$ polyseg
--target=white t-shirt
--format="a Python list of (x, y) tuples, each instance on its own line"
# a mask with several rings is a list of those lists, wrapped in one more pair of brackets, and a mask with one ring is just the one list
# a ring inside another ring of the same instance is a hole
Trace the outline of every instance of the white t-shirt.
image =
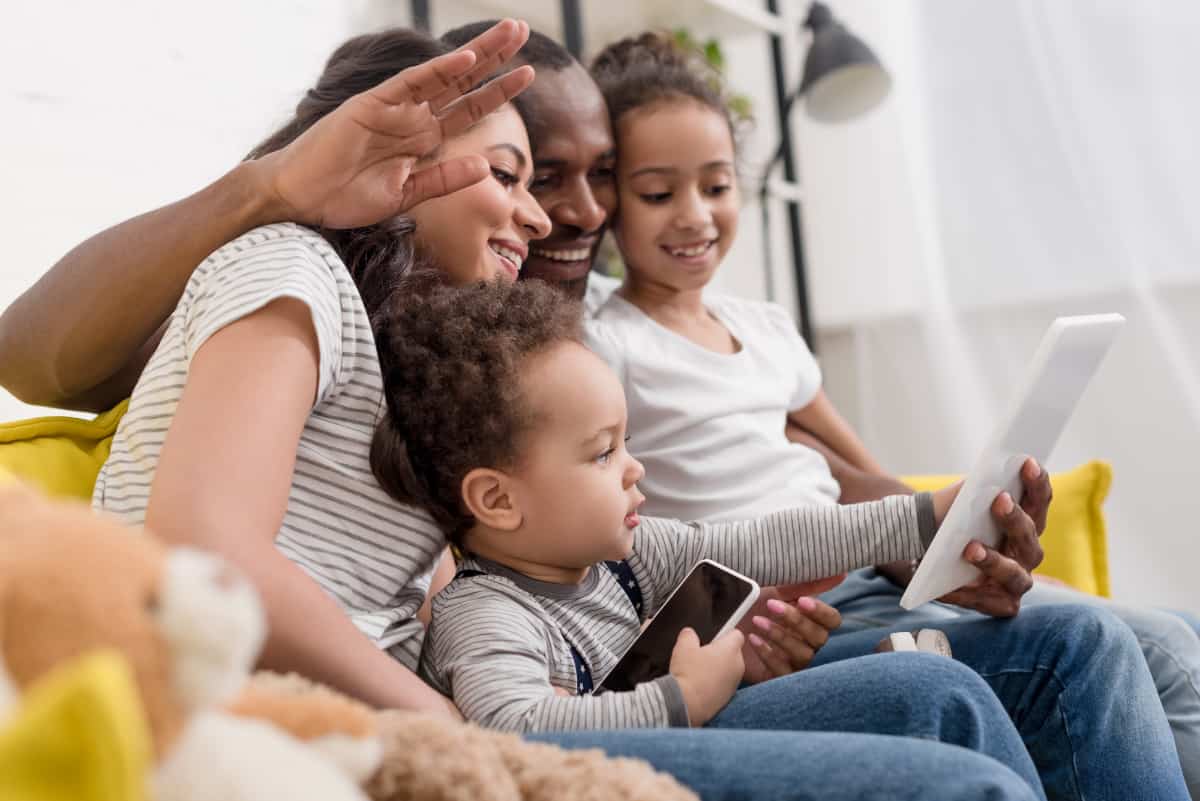
[(609, 298), (621, 285), (621, 280), (593, 271), (589, 275), (583, 303), (585, 318), (592, 318)]
[(95, 486), (93, 505), (133, 525), (142, 525), (161, 449), (198, 349), (217, 331), (283, 297), (298, 299), (310, 308), (319, 346), (319, 384), (314, 406), (302, 432), (286, 512), (274, 543), (336, 599), (358, 628), (410, 668), (416, 668), (425, 628), (414, 617), (428, 590), (430, 574), (447, 541), (426, 513), (392, 500), (377, 483), (369, 466), (369, 452), (376, 422), (384, 406), (378, 358), (366, 310), (346, 267), (326, 241), (311, 230), (292, 224), (276, 224), (251, 231), (212, 254), (194, 271), (160, 344), (140, 378)]
[(808, 406), (821, 387), (821, 370), (786, 312), (777, 305), (714, 294), (705, 298), (708, 309), (741, 344), (741, 351), (727, 355), (709, 351), (656, 322), (615, 293), (599, 307), (587, 324), (588, 345), (611, 365), (623, 383), (628, 405), (630, 450), (645, 466), (646, 476), (639, 485), (647, 498), (646, 515), (691, 520), (744, 519), (795, 506), (836, 503), (841, 491), (822, 454), (786, 439), (786, 413)]

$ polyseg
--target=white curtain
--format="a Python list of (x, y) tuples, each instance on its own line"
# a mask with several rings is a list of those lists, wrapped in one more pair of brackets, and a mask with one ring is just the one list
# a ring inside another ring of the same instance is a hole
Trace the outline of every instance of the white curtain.
[(836, 129), (803, 123), (801, 151), (807, 195), (806, 226), (818, 340), (830, 390), (889, 468), (900, 472), (964, 470), (1007, 403), (1047, 323), (1060, 314), (1119, 311), (1130, 320), (1055, 451), (1050, 467), (1061, 469), (1094, 457), (1109, 460), (1116, 474), (1107, 507), (1114, 592), (1119, 598), (1200, 610), (1200, 223), (1200, 4), (1190, 0), (1004, 0), (846, 0), (834, 9), (868, 38), (892, 71), (896, 87), (886, 106), (865, 121)]

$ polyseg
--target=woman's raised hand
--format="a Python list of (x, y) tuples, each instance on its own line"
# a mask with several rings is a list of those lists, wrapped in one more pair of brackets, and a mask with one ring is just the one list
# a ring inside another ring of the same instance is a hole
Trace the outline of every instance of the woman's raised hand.
[(349, 228), (367, 226), (405, 211), (424, 200), (452, 192), (483, 180), (489, 173), (487, 161), (479, 155), (448, 160), (414, 171), (417, 160), (432, 153), (444, 140), (470, 127), (526, 88), (534, 78), (533, 67), (522, 65), (477, 88), (472, 89), (513, 57), (529, 37), (529, 26), (525, 23), (507, 18), (455, 51), (403, 71), (375, 87), (349, 99), (284, 148), (255, 161), (271, 218), (334, 228)]

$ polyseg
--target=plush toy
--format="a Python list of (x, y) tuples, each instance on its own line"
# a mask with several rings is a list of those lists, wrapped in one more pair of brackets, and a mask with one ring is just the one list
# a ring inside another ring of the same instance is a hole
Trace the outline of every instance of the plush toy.
[(366, 801), (458, 801), (537, 801), (567, 797), (584, 801), (678, 801), (696, 798), (672, 779), (635, 760), (609, 759), (599, 751), (569, 751), (416, 713), (376, 712), (329, 689), (294, 676), (248, 675), (264, 638), (265, 620), (251, 587), (219, 559), (185, 548), (169, 548), (145, 533), (131, 531), (83, 507), (45, 500), (24, 488), (0, 485), (0, 744), (8, 711), (20, 707), (23, 695), (57, 669), (103, 649), (124, 657), (144, 711), (154, 765), (146, 779), (151, 801)]
[[(285, 676), (263, 673), (256, 674), (243, 697), (231, 707), (240, 714), (269, 717), (301, 739), (326, 738), (338, 727), (331, 722), (375, 719), (383, 744), (382, 764), (365, 785), (373, 801), (549, 801), (568, 797), (580, 801), (685, 801), (696, 797), (665, 774), (657, 773), (639, 760), (607, 758), (600, 750), (571, 751), (548, 745), (527, 742), (515, 735), (496, 733), (468, 724), (455, 724), (428, 715), (397, 711), (374, 712), (339, 694), (293, 674)], [(309, 713), (314, 699), (339, 712), (315, 719)], [(357, 714), (347, 710), (349, 706), (357, 707)]]
[[(147, 535), (129, 530), (78, 505), (49, 502), (25, 488), (0, 485), (0, 726), (6, 718), (5, 709), (19, 708), (24, 693), (53, 671), (98, 650), (110, 649), (123, 656), (132, 673), (149, 733), (154, 765), (146, 779), (149, 796), (156, 801), (270, 801), (281, 800), (366, 801), (358, 783), (336, 762), (270, 723), (235, 716), (219, 707), (243, 689), (263, 640), (266, 625), (257, 598), (249, 584), (218, 559), (191, 549), (169, 548)], [(373, 770), (379, 754), (379, 740), (372, 735), (356, 739), (358, 761)]]

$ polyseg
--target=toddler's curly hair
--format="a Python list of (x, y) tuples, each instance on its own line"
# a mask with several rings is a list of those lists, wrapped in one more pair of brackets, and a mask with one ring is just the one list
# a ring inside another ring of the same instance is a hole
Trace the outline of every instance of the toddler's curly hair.
[(384, 490), (395, 499), (425, 508), (456, 545), (475, 521), (460, 497), (462, 480), (472, 469), (482, 467), (506, 468), (517, 464), (522, 436), (537, 422), (532, 403), (522, 389), (521, 372), (528, 358), (564, 342), (582, 343), (582, 308), (542, 281), (497, 281), (453, 287), (440, 272), (423, 268), (404, 277), (372, 321), (380, 360), (386, 411), (375, 432), (370, 457), (372, 471)]

